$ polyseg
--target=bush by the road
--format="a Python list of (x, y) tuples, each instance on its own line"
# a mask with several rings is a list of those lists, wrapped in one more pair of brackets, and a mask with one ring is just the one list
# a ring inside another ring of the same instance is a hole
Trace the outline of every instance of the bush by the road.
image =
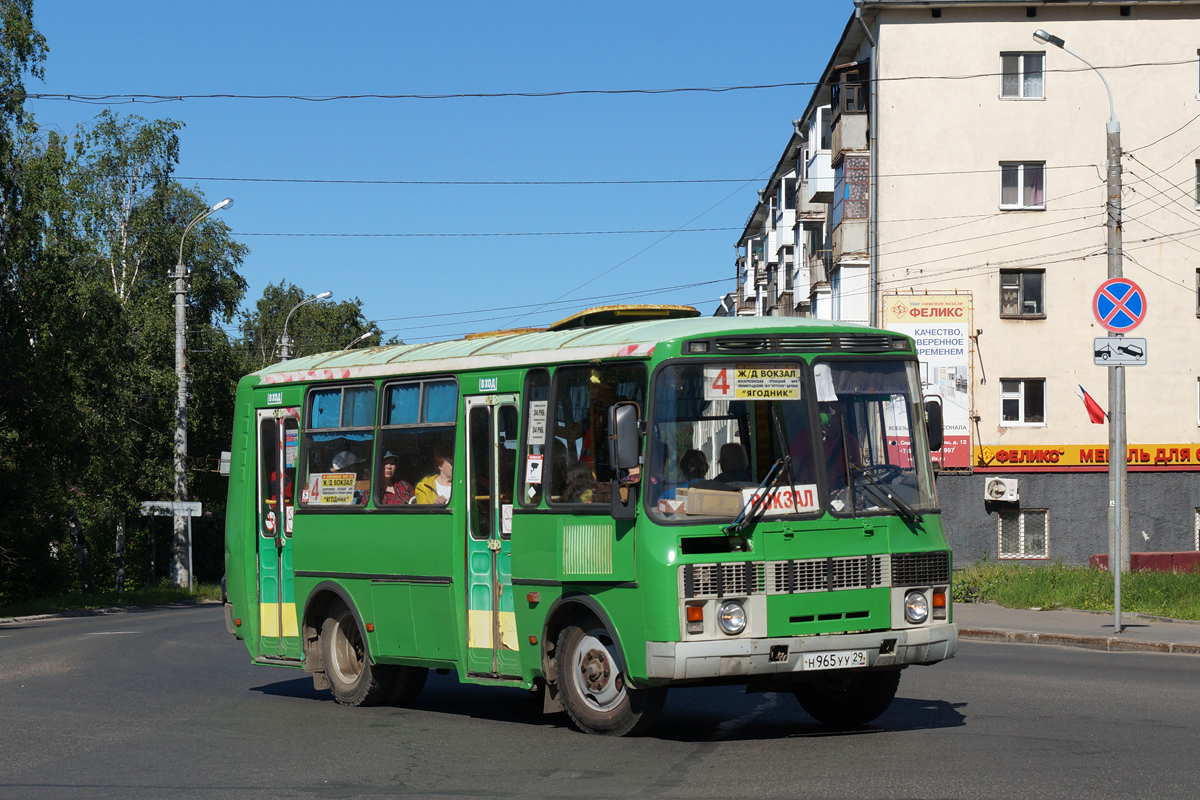
[[(1100, 611), (1113, 611), (1114, 586), (1112, 573), (1087, 567), (1062, 565), (1034, 566), (981, 561), (954, 573), (952, 595), (954, 602), (992, 602), (1011, 608), (1066, 608)], [(1179, 619), (1200, 620), (1200, 573), (1169, 573), (1146, 570), (1122, 575), (1122, 610)]]

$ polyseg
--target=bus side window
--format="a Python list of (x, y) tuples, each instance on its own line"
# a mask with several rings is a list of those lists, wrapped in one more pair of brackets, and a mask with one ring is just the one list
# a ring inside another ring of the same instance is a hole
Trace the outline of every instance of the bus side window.
[(550, 502), (556, 504), (590, 503), (608, 505), (611, 501), (611, 482), (616, 474), (608, 463), (607, 410), (618, 401), (633, 401), (645, 409), (646, 371), (644, 364), (618, 362), (559, 368), (555, 375), (553, 434), (550, 443), (549, 464)]
[(262, 526), (260, 532), (264, 537), (275, 537), (277, 521), (282, 515), (278, 500), (279, 477), (278, 473), (279, 463), (277, 421), (272, 418), (265, 418), (260, 421), (259, 440), (260, 466), (261, 470), (260, 481)]
[(376, 405), (376, 390), (373, 384), (328, 388), (316, 388), (309, 391), (307, 424), (304, 433), (307, 464), (306, 479), (301, 498), (302, 505), (326, 507), (335, 506), (365, 507), (371, 483)]
[(525, 425), (518, 496), (522, 506), (533, 507), (540, 505), (543, 495), (544, 477), (546, 473), (546, 446), (550, 374), (544, 369), (532, 369), (527, 375), (525, 385)]
[(377, 454), (380, 464), (376, 486), (375, 503), (377, 507), (393, 510), (427, 510), (446, 506), (435, 502), (437, 487), (433, 482), (441, 470), (441, 465), (448, 461), (452, 470), (457, 464), (454, 451), (458, 404), (457, 382), (453, 379), (439, 378), (390, 383), (384, 387), (379, 446)]

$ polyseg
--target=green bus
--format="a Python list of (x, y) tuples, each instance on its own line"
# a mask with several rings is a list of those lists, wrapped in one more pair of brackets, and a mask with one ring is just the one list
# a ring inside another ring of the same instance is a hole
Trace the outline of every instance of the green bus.
[(643, 730), (659, 715), (668, 687), (742, 683), (752, 690), (792, 691), (808, 714), (829, 725), (860, 725), (884, 713), (897, 691), (901, 669), (951, 658), (958, 643), (950, 602), (951, 557), (940, 519), (929, 447), (941, 447), (940, 406), (924, 404), (913, 340), (886, 330), (800, 318), (705, 318), (686, 306), (610, 306), (582, 312), (546, 328), (478, 334), (460, 340), (329, 353), (278, 363), (242, 379), (237, 389), (226, 533), (227, 629), (245, 642), (254, 663), (306, 670), (343, 705), (406, 704), (417, 698), (429, 669), (455, 672), (461, 682), (517, 687), (540, 693), (546, 713), (564, 711), (583, 732), (621, 736)]

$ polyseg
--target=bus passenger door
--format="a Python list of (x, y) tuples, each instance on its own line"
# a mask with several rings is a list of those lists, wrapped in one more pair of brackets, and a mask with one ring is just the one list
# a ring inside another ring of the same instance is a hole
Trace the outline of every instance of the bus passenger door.
[(301, 647), (297, 622), (292, 563), (292, 534), (298, 449), (300, 408), (258, 410), (258, 526), (257, 530), (260, 652), (262, 656), (300, 660)]
[(518, 435), (517, 395), (466, 397), (467, 427), (467, 512), (466, 552), (468, 673), (493, 677), (513, 677), (521, 674), (511, 579), (511, 528)]

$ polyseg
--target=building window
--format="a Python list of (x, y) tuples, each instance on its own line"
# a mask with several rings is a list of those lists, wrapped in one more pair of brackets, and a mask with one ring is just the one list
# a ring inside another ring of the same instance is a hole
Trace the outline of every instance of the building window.
[(1194, 521), (1195, 549), (1200, 552), (1200, 508), (1195, 509)]
[(998, 555), (1000, 559), (1048, 559), (1048, 511), (1044, 509), (1021, 509), (1013, 511), (1002, 511), (997, 513), (998, 543)]
[(1044, 162), (1003, 162), (1000, 164), (1002, 181), (1000, 208), (1005, 209), (1044, 209), (1044, 170), (1045, 166)]
[(796, 179), (792, 178), (787, 178), (782, 182), (783, 200), (783, 208), (786, 210), (794, 210), (796, 207)]
[(1044, 295), (1043, 291), (1045, 270), (1001, 270), (1000, 311), (1001, 317), (1029, 317), (1044, 318), (1045, 314), (1043, 299)]
[(1196, 310), (1197, 316), (1200, 316), (1200, 268), (1196, 269), (1197, 291), (1197, 308)]
[(1001, 379), (1001, 426), (1045, 425), (1045, 378), (1028, 378), (1026, 379)]
[(1198, 208), (1200, 208), (1200, 159), (1195, 161), (1196, 173), (1196, 178), (1195, 201)]
[(1002, 78), (1001, 97), (1005, 98), (1040, 99), (1044, 97), (1043, 74), (1043, 65), (1044, 53), (1002, 53)]

